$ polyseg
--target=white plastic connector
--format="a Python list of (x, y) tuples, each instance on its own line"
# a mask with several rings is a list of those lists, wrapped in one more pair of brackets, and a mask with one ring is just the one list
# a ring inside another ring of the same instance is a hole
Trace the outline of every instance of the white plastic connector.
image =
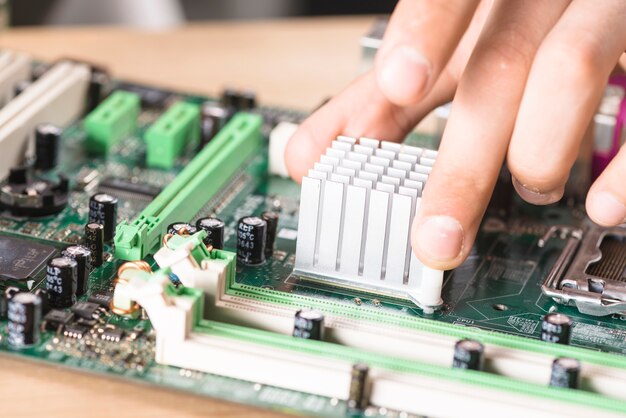
[(442, 304), (441, 295), (443, 272), (425, 267), (412, 253), (409, 238), (411, 223), (420, 203), (422, 190), (437, 156), (437, 151), (365, 138), (357, 140), (343, 136), (336, 140), (302, 182), (295, 272), (334, 284), (365, 288), (407, 297), (429, 312)]
[(0, 52), (0, 108), (6, 105), (15, 95), (15, 88), (18, 83), (31, 79), (31, 59), (28, 55), (18, 52), (5, 50)]
[(86, 65), (68, 62), (61, 62), (57, 64), (0, 111), (0, 178), (5, 177), (10, 168), (20, 164), (24, 161), (25, 157), (32, 154), (34, 147), (33, 140), (35, 127), (42, 123), (50, 123), (62, 127), (67, 126), (81, 115), (85, 106), (90, 77), (90, 69)]
[(269, 137), (269, 173), (272, 174), (287, 178), (289, 175), (286, 166), (284, 157), (286, 146), (290, 139), (296, 131), (299, 125), (289, 122), (279, 122), (272, 130)]

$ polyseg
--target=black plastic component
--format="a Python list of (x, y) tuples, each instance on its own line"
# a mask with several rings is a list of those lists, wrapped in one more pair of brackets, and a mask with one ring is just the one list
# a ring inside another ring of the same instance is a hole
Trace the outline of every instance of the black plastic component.
[(26, 167), (19, 167), (10, 169), (8, 181), (0, 190), (0, 203), (11, 212), (12, 215), (22, 217), (36, 217), (52, 215), (57, 213), (64, 209), (68, 201), (69, 183), (67, 178), (61, 174), (57, 183), (42, 179), (30, 179)]
[(572, 322), (571, 318), (566, 315), (559, 313), (549, 313), (543, 317), (541, 327), (541, 340), (547, 342), (567, 345), (570, 341), (571, 330), (573, 322)]
[(35, 160), (34, 167), (41, 170), (49, 170), (53, 168), (58, 164), (59, 146), (62, 133), (61, 129), (55, 125), (46, 123), (38, 125), (35, 130)]
[(14, 286), (10, 286), (5, 289), (0, 295), (0, 319), (6, 319), (7, 315), (8, 307), (8, 303), (11, 298), (21, 290)]
[(64, 327), (71, 322), (74, 318), (74, 313), (56, 309), (52, 309), (46, 314), (43, 319), (42, 328), (46, 331), (58, 332), (63, 330)]
[(267, 229), (267, 222), (260, 217), (252, 216), (240, 218), (238, 223), (237, 240), (237, 258), (238, 262), (248, 265), (258, 265), (265, 262), (265, 248)]
[(223, 127), (230, 119), (234, 113), (229, 107), (226, 107), (215, 102), (207, 102), (202, 105), (201, 120), (201, 146), (206, 145)]
[(141, 195), (153, 199), (163, 190), (160, 187), (144, 183), (135, 183), (124, 179), (112, 177), (108, 177), (101, 181), (99, 185), (99, 190), (116, 196), (116, 192), (121, 193)]
[(34, 294), (38, 295), (41, 299), (42, 314), (45, 315), (49, 312), (51, 308), (50, 306), (48, 290), (41, 288), (34, 290)]
[(108, 310), (113, 299), (113, 293), (105, 291), (95, 291), (89, 296), (88, 301), (94, 303), (98, 304), (99, 306)]
[(75, 260), (77, 264), (77, 296), (83, 295), (87, 290), (89, 275), (92, 268), (92, 260), (91, 251), (86, 247), (82, 245), (74, 245), (66, 248), (62, 253), (63, 256)]
[(7, 340), (9, 345), (15, 348), (21, 348), (30, 346), (39, 342), (40, 334), (40, 326), (42, 318), (41, 303), (41, 298), (33, 293), (21, 292), (13, 296), (8, 303), (8, 311), (7, 316), (8, 320), (7, 333)]
[(113, 240), (115, 233), (115, 229), (117, 225), (117, 215), (118, 199), (110, 194), (104, 193), (97, 193), (90, 197), (89, 206), (89, 223), (95, 223), (103, 225), (104, 229), (104, 241), (107, 242)]
[(357, 363), (352, 366), (351, 372), (349, 392), (347, 402), (348, 411), (364, 411), (369, 405), (369, 400), (370, 388), (368, 376), (369, 376), (369, 367), (365, 364), (361, 363)]
[(459, 341), (455, 344), (453, 358), (452, 367), (456, 368), (472, 370), (482, 370), (484, 362), (484, 347), (480, 342), (469, 339), (464, 339)]
[(145, 86), (121, 82), (115, 86), (114, 90), (122, 90), (132, 92), (139, 95), (143, 106), (153, 108), (165, 108), (173, 94), (172, 92), (156, 88)]
[(103, 329), (101, 335), (100, 333), (100, 338), (103, 340), (113, 342), (117, 342), (121, 341), (124, 336), (124, 330), (119, 328), (113, 328), (109, 327)]
[(106, 93), (110, 80), (110, 76), (106, 70), (100, 67), (96, 67), (92, 66), (92, 71), (87, 96), (87, 112), (94, 110), (103, 99)]
[(48, 292), (50, 306), (54, 308), (66, 308), (72, 306), (76, 301), (77, 273), (77, 262), (67, 257), (58, 257), (52, 259), (48, 262), (46, 280), (46, 289)]
[(317, 340), (320, 341), (323, 339), (324, 331), (324, 315), (318, 311), (310, 309), (301, 309), (296, 312), (294, 320), (294, 326), (292, 335), (297, 338)]
[(16, 280), (21, 281), (26, 280), (32, 277), (40, 271), (51, 256), (56, 252), (55, 248), (49, 245), (27, 240), (22, 238), (3, 235), (0, 235), (0, 280)]
[(581, 365), (579, 361), (573, 358), (563, 357), (559, 357), (553, 361), (551, 371), (549, 386), (573, 389), (577, 389), (580, 388), (581, 378)]
[(169, 225), (168, 224), (167, 231), (168, 234), (177, 235), (192, 235), (197, 232), (197, 228), (189, 223), (183, 222), (177, 222)]
[(257, 102), (255, 93), (251, 91), (239, 91), (231, 88), (227, 88), (223, 91), (221, 100), (223, 105), (226, 107), (234, 109), (238, 111), (241, 110), (249, 110), (257, 107)]
[(78, 339), (82, 339), (89, 331), (91, 327), (87, 325), (79, 323), (70, 323), (64, 327), (63, 335), (69, 338)]
[(97, 319), (99, 316), (99, 310), (102, 308), (97, 303), (89, 302), (78, 302), (73, 305), (70, 309), (77, 317), (85, 319)]
[(265, 249), (265, 254), (267, 258), (272, 257), (274, 250), (275, 241), (277, 232), (279, 217), (278, 213), (271, 211), (266, 211), (261, 214), (261, 218), (267, 222), (267, 229)]
[(225, 223), (221, 220), (217, 218), (213, 217), (205, 217), (197, 220), (196, 225), (197, 230), (203, 230), (207, 232), (207, 235), (203, 242), (207, 245), (211, 245), (215, 249), (224, 249), (224, 237)]
[(91, 258), (92, 266), (97, 267), (103, 264), (104, 252), (104, 227), (98, 223), (88, 223), (85, 227), (85, 242), (87, 247), (91, 253)]

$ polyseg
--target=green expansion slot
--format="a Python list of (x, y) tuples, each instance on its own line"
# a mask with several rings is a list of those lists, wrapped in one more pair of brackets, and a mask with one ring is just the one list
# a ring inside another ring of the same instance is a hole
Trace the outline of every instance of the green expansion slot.
[(85, 144), (87, 151), (93, 154), (107, 154), (112, 147), (116, 143), (125, 136), (129, 134), (136, 128), (137, 120), (140, 110), (140, 97), (134, 93), (123, 91), (117, 91), (112, 94), (87, 116), (84, 122), (84, 126), (87, 136)]
[(146, 162), (147, 166), (156, 168), (169, 169), (173, 168), (176, 159), (189, 144), (194, 144), (198, 142), (200, 133), (200, 110), (198, 105), (182, 101), (174, 104), (168, 110), (159, 120), (149, 128), (145, 135), (145, 139), (147, 147)]
[(131, 224), (123, 223), (117, 226), (115, 239), (116, 257), (125, 260), (139, 260), (154, 252), (160, 244), (168, 224), (178, 221), (190, 219), (229, 181), (233, 174), (239, 170), (242, 164), (259, 150), (261, 145), (261, 132), (262, 118), (258, 115), (239, 113), (233, 118), (175, 179), (172, 183), (157, 196)]

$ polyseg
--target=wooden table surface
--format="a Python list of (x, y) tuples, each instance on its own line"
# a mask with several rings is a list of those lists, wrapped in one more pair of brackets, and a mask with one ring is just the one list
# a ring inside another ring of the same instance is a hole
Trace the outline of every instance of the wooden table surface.
[[(51, 60), (61, 57), (74, 57), (105, 65), (115, 77), (144, 82), (180, 90), (217, 95), (225, 85), (256, 90), (261, 102), (309, 110), (326, 97), (339, 91), (358, 73), (360, 54), (359, 39), (370, 27), (374, 18), (362, 18), (295, 19), (260, 22), (198, 24), (160, 33), (110, 27), (18, 29), (0, 33), (0, 47), (25, 51), (42, 60)], [(283, 415), (220, 401), (129, 383), (0, 356), (0, 418), (41, 417), (88, 418), (133, 417), (276, 417)]]

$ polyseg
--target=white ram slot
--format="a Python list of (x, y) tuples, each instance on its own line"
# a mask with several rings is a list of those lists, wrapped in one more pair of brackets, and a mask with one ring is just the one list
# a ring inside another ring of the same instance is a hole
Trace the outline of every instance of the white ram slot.
[(405, 267), (410, 227), (412, 216), (412, 204), (411, 197), (398, 194), (394, 194), (389, 226), (387, 254), (386, 266), (384, 279), (386, 283), (392, 283), (396, 285), (402, 285), (405, 278)]
[(363, 275), (364, 279), (372, 281), (380, 281), (382, 276), (383, 260), (384, 250), (386, 245), (385, 240), (390, 196), (388, 192), (373, 189), (370, 193), (370, 202), (368, 214), (367, 231), (367, 239), (365, 243), (365, 247), (363, 263)]
[(83, 111), (90, 77), (90, 69), (85, 65), (66, 62), (62, 62), (56, 65), (0, 111), (0, 177), (4, 177), (8, 172), (10, 167), (21, 164), (27, 155), (31, 155), (34, 145), (32, 140), (35, 127), (42, 123), (50, 123), (63, 127), (77, 119)]
[(364, 224), (364, 219), (366, 207), (366, 198), (367, 192), (366, 188), (360, 187), (353, 185), (347, 186), (345, 209), (344, 224), (341, 251), (340, 266), (339, 271), (343, 274), (357, 278), (359, 270)]
[(6, 105), (15, 95), (15, 87), (19, 82), (30, 80), (31, 74), (31, 61), (30, 57), (24, 54), (12, 51), (2, 51), (0, 54), (0, 108)]
[(309, 269), (313, 267), (316, 240), (318, 217), (321, 189), (323, 180), (309, 177), (304, 177), (302, 180), (299, 218), (298, 227), (298, 236), (296, 252), (296, 268)]
[(324, 188), (321, 220), (318, 250), (318, 258), (317, 265), (321, 270), (331, 272), (336, 270), (337, 259), (340, 236), (344, 187), (344, 183), (333, 181), (326, 181)]

